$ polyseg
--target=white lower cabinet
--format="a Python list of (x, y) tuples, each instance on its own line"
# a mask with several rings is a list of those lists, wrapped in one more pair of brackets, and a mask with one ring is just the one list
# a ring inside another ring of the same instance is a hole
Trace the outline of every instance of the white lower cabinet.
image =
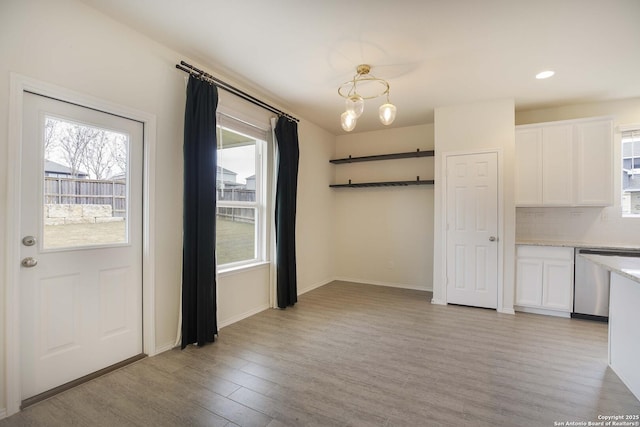
[(542, 303), (543, 261), (539, 259), (517, 258), (517, 265), (516, 298), (516, 305), (536, 307), (541, 307)]
[(516, 252), (517, 260), (516, 271), (517, 275), (516, 282), (516, 294), (515, 305), (516, 310), (545, 314), (556, 315), (568, 317), (572, 311), (573, 303), (573, 291), (574, 249), (566, 247), (532, 246), (518, 245)]

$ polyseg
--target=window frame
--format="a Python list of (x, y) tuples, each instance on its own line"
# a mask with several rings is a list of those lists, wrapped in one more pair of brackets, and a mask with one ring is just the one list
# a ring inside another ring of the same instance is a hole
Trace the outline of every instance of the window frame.
[[(624, 167), (625, 160), (631, 160), (632, 171), (640, 168), (633, 168), (635, 162), (640, 161), (640, 153), (636, 156), (634, 153), (634, 145), (640, 145), (640, 124), (634, 124), (632, 125), (620, 126), (619, 130), (621, 134), (620, 141), (620, 173), (619, 177), (620, 181), (620, 194), (619, 194), (621, 206), (621, 216), (624, 218), (640, 218), (640, 213), (625, 212), (624, 208), (623, 199), (626, 192), (624, 186), (624, 170), (629, 168)], [(625, 144), (632, 144), (630, 154), (630, 156), (625, 156)]]
[[(222, 130), (232, 132), (249, 138), (255, 142), (255, 174), (256, 188), (255, 201), (235, 201), (218, 199), (218, 188), (216, 188), (216, 208), (251, 208), (255, 210), (254, 243), (254, 258), (220, 264), (216, 263), (218, 274), (243, 269), (249, 269), (268, 262), (267, 245), (268, 236), (267, 231), (267, 184), (269, 180), (268, 173), (268, 158), (267, 153), (270, 142), (269, 138), (271, 131), (239, 119), (233, 115), (218, 111), (218, 121), (216, 127), (218, 146), (218, 153), (225, 148), (219, 147)], [(252, 128), (256, 131), (251, 134), (245, 131)], [(218, 163), (217, 167), (225, 167)], [(216, 241), (216, 253), (218, 252)]]

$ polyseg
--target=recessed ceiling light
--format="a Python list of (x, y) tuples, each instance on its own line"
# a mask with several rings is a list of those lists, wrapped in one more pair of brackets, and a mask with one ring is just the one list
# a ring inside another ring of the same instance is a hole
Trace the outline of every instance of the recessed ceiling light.
[(555, 74), (555, 72), (550, 70), (546, 70), (548, 71), (543, 71), (539, 73), (535, 76), (537, 80), (538, 79), (545, 79), (551, 77)]

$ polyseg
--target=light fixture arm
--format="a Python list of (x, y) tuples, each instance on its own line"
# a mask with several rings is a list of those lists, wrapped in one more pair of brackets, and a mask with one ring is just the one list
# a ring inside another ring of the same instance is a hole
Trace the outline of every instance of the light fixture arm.
[[(352, 80), (343, 83), (338, 89), (338, 94), (342, 97), (347, 99), (353, 96), (359, 95), (364, 99), (372, 99), (389, 94), (390, 86), (387, 81), (376, 77), (370, 74), (371, 65), (361, 64), (356, 69), (357, 73)], [(362, 82), (373, 82), (378, 84), (381, 86), (381, 90), (365, 96), (357, 92), (357, 85)]]
[[(390, 86), (387, 81), (376, 77), (370, 74), (371, 66), (367, 64), (361, 64), (356, 69), (356, 73), (352, 80), (346, 82), (339, 86), (337, 94), (346, 99), (346, 110), (341, 116), (341, 124), (343, 129), (348, 132), (354, 129), (357, 121), (364, 109), (364, 100), (377, 98), (382, 96), (386, 96), (386, 103), (379, 107), (379, 115), (381, 122), (385, 125), (389, 125), (394, 121), (396, 114), (396, 107), (389, 100)], [(378, 89), (364, 95), (358, 92), (358, 84), (362, 84), (369, 83), (373, 83), (373, 86), (378, 85)]]

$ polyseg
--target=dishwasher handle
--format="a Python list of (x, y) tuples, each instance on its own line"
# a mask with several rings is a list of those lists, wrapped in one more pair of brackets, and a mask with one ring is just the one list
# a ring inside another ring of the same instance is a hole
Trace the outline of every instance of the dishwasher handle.
[(581, 254), (599, 255), (608, 256), (614, 256), (635, 257), (640, 257), (640, 251), (626, 250), (611, 250), (589, 249), (578, 249), (578, 253)]

